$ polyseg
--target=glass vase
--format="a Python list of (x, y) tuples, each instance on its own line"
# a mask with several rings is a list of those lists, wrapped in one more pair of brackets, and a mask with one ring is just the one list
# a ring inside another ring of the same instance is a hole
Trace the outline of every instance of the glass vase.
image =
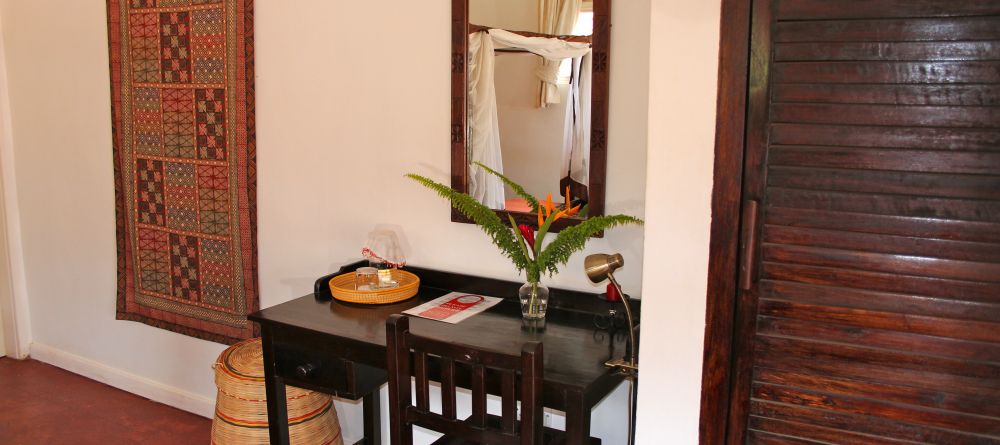
[(519, 296), (521, 307), (522, 315), (523, 319), (538, 320), (545, 318), (549, 295), (549, 289), (544, 285), (539, 282), (531, 282), (529, 281), (519, 288)]

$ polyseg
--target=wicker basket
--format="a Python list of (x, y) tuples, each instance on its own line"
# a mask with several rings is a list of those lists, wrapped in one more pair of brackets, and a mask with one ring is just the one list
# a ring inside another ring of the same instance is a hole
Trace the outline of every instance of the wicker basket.
[[(212, 426), (212, 445), (225, 445), (269, 444), (269, 437), (261, 342), (260, 338), (246, 340), (227, 348), (219, 357), (214, 365), (215, 379), (218, 389), (216, 408)], [(343, 444), (339, 422), (331, 396), (290, 386), (286, 386), (290, 442), (294, 444)]]
[(352, 272), (339, 275), (331, 279), (329, 283), (332, 297), (342, 301), (363, 304), (386, 304), (399, 302), (410, 298), (417, 294), (420, 282), (417, 276), (409, 272), (396, 269), (393, 276), (399, 283), (399, 287), (374, 290), (355, 290), (356, 273)]

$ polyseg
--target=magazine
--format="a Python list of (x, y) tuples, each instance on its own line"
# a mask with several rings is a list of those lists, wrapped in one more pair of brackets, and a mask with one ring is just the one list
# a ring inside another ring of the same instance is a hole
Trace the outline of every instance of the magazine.
[(420, 317), (455, 324), (483, 311), (499, 303), (503, 298), (492, 297), (458, 292), (452, 292), (443, 296), (403, 312), (403, 313)]

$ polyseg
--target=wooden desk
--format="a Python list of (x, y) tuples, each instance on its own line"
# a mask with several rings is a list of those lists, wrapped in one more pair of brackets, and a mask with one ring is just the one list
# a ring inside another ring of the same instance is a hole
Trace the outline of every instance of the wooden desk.
[[(595, 318), (621, 306), (603, 301), (595, 294), (554, 289), (544, 329), (523, 326), (516, 297), (520, 283), (516, 283), (413, 267), (406, 268), (421, 278), (421, 288), (415, 298), (396, 304), (373, 306), (354, 305), (330, 299), (326, 283), (334, 274), (318, 279), (315, 293), (251, 314), (248, 318), (261, 324), (271, 444), (288, 444), (288, 434), (284, 384), (320, 391), (355, 400), (364, 398), (365, 439), (358, 443), (381, 444), (378, 389), (386, 380), (385, 319), (390, 316), (452, 291), (468, 292), (509, 298), (492, 308), (455, 325), (413, 317), (410, 329), (415, 333), (516, 354), (525, 341), (543, 341), (545, 350), (544, 406), (566, 412), (567, 443), (582, 443), (590, 436), (590, 410), (624, 379), (602, 365), (606, 360), (623, 356), (625, 348), (624, 331), (615, 336), (595, 327)], [(353, 271), (360, 263), (344, 266), (341, 271)]]

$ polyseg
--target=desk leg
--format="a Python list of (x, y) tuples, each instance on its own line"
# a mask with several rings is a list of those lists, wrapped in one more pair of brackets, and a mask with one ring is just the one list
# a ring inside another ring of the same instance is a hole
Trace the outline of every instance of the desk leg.
[(585, 402), (583, 394), (571, 392), (567, 394), (566, 405), (566, 444), (577, 445), (589, 444), (591, 423), (591, 415), (590, 408)]
[(364, 437), (363, 442), (367, 445), (379, 445), (382, 443), (381, 436), (381, 414), (380, 403), (381, 401), (378, 387), (373, 392), (368, 394), (363, 397), (363, 409)]
[(270, 329), (263, 326), (262, 333), (262, 343), (264, 368), (270, 443), (274, 445), (289, 445), (289, 433), (287, 419), (287, 403), (285, 385), (282, 379), (278, 377), (276, 373), (274, 351)]

